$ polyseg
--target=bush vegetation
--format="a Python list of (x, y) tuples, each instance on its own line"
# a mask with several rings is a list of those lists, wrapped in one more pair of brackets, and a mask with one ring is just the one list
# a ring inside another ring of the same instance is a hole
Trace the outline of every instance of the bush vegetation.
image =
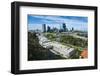
[(64, 58), (59, 55), (56, 55), (49, 50), (45, 48), (42, 47), (39, 43), (39, 41), (36, 35), (36, 33), (34, 33), (28, 32), (28, 60), (46, 60), (50, 59), (48, 60), (57, 59), (62, 59)]

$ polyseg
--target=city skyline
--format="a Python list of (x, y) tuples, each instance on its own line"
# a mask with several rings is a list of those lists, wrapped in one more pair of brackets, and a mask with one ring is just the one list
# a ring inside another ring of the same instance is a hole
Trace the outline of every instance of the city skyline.
[(66, 28), (71, 29), (72, 27), (76, 30), (78, 30), (87, 31), (88, 27), (88, 17), (74, 16), (52, 16), (38, 15), (28, 15), (28, 30), (36, 30), (37, 29), (43, 31), (42, 28), (42, 24), (46, 24), (46, 29), (48, 25), (49, 26), (52, 28), (57, 27), (55, 28), (61, 29), (63, 23), (67, 24), (66, 25)]

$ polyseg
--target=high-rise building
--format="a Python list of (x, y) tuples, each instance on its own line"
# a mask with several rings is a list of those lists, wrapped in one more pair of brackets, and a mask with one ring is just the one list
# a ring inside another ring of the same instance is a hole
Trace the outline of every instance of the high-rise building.
[(63, 23), (63, 31), (66, 32), (66, 25), (67, 24)]
[(74, 31), (74, 27), (72, 27), (71, 32), (73, 32)]
[(47, 26), (47, 32), (50, 32), (51, 30), (50, 26)]
[(43, 31), (44, 32), (46, 32), (46, 24), (44, 24), (42, 25)]

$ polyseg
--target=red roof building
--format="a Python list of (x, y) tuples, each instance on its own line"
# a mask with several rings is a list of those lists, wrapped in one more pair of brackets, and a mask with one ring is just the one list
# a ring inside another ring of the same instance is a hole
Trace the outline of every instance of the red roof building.
[(83, 58), (88, 58), (88, 51), (89, 50), (85, 49), (81, 52), (80, 57)]

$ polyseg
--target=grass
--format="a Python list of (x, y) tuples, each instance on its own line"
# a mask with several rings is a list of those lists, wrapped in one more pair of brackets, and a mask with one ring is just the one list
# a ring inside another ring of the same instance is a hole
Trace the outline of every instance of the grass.
[[(62, 40), (62, 41), (57, 41), (60, 42), (61, 44), (70, 47), (70, 48), (74, 48), (76, 53), (77, 53), (69, 58), (69, 59), (78, 59), (79, 57), (81, 52), (84, 48), (87, 47), (87, 44), (84, 43), (84, 40), (81, 39), (75, 38), (73, 36), (69, 36), (69, 35), (62, 35), (62, 34), (60, 34), (62, 36), (60, 37), (61, 39), (60, 40)], [(50, 39), (51, 41), (56, 41), (57, 37), (56, 37), (56, 33), (45, 33), (45, 35), (47, 38)], [(83, 47), (80, 45), (79, 44), (82, 44), (83, 45)], [(73, 43), (76, 42), (75, 46)], [(74, 42), (71, 42), (71, 41), (74, 41)], [(74, 40), (74, 39), (76, 39)], [(77, 41), (79, 41), (77, 42)], [(80, 42), (81, 41), (81, 42)], [(78, 43), (78, 44), (77, 44)]]

